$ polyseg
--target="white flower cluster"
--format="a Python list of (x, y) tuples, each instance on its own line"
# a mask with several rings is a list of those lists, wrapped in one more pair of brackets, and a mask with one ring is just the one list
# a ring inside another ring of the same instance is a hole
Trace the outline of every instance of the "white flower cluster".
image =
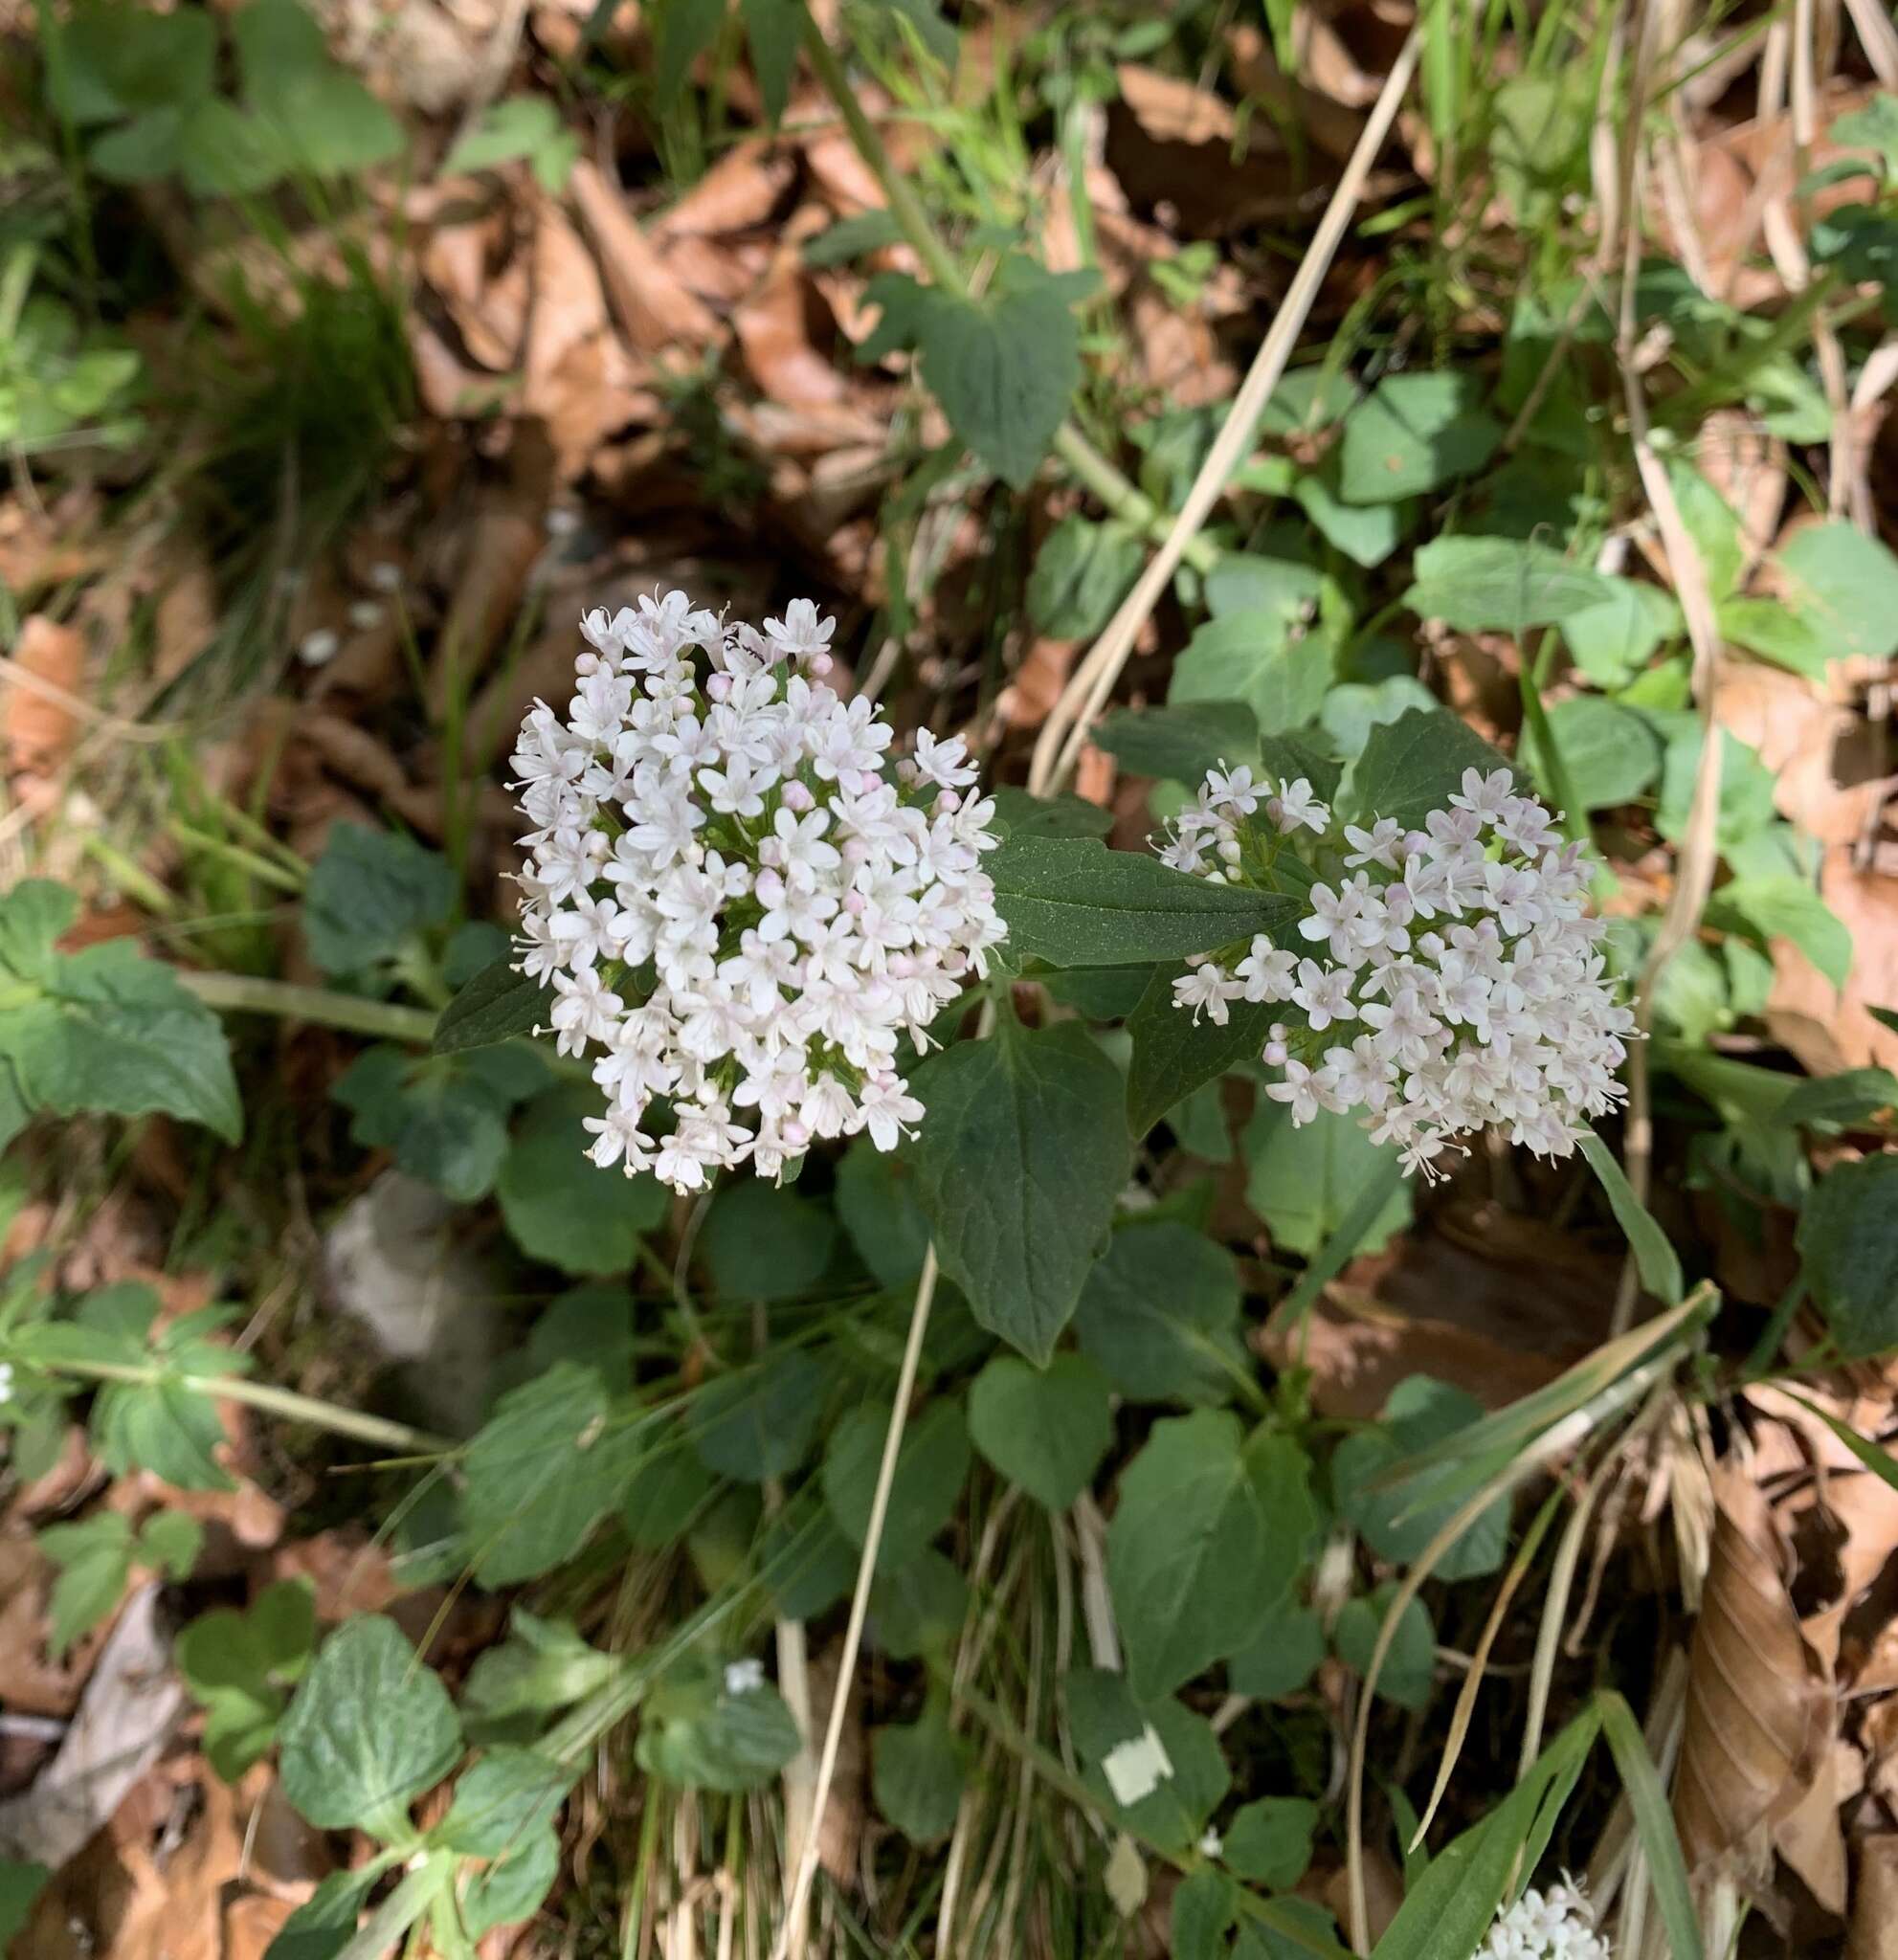
[[(1174, 983), (1176, 1005), (1225, 1022), (1233, 1001), (1289, 1004), (1301, 1025), (1272, 1023), (1262, 1059), (1284, 1072), (1266, 1094), (1290, 1105), (1294, 1123), (1361, 1108), (1376, 1141), (1398, 1144), (1406, 1170), (1425, 1170), (1456, 1136), (1495, 1125), (1541, 1156), (1569, 1156), (1588, 1123), (1625, 1094), (1616, 1077), (1635, 1018), (1613, 995), (1597, 943), (1605, 927), (1584, 914), (1580, 845), (1558, 846), (1551, 813), (1532, 797), (1515, 794), (1509, 770), (1469, 771), (1456, 794), (1414, 832), (1383, 817), (1362, 829), (1347, 824), (1333, 882), (1310, 882), (1299, 931), (1310, 957), (1256, 937), (1247, 948), (1203, 961)], [(1331, 814), (1304, 780), (1275, 785), (1224, 768), (1211, 771), (1162, 851), (1175, 867), (1238, 884), (1304, 889), (1275, 867), (1298, 831), (1327, 837)]]
[[(551, 1025), (563, 1055), (599, 1053), (592, 1073), (609, 1099), (588, 1155), (690, 1192), (748, 1158), (760, 1173), (775, 1177), (815, 1140), (866, 1132), (885, 1150), (924, 1113), (893, 1065), (902, 1034), (918, 1040), (1005, 933), (979, 860), (996, 843), (961, 737), (940, 742), (919, 730), (911, 757), (886, 768), (893, 732), (863, 698), (846, 702), (822, 682), (834, 623), (798, 599), (762, 630), (726, 623), (677, 590), (610, 616), (598, 610), (583, 620), (578, 686), (564, 719), (538, 701), (524, 724), (512, 764), (527, 824), (520, 970), (552, 989)], [(656, 1138), (642, 1125), (663, 1110), (674, 1126)]]
[(1475, 1960), (1613, 1960), (1610, 1943), (1597, 1931), (1589, 1904), (1578, 1886), (1565, 1882), (1551, 1887), (1546, 1894), (1530, 1887), (1515, 1904), (1500, 1911)]

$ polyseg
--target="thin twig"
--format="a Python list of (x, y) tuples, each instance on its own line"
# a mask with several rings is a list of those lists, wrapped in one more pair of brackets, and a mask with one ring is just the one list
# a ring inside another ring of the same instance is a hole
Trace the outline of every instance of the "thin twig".
[(1308, 248), (1218, 433), (1160, 547), (1066, 686), (1038, 737), (1029, 778), (1030, 793), (1047, 793), (1071, 776), (1091, 725), (1108, 698), (1139, 635), (1251, 442), (1259, 416), (1280, 382), (1412, 78), (1421, 47), (1421, 30), (1414, 29), (1399, 52)]

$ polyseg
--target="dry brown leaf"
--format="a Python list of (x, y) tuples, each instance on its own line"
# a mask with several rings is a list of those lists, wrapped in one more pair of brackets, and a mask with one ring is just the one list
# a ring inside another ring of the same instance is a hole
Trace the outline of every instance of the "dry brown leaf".
[(490, 272), (490, 259), (502, 246), (508, 227), (502, 218), (484, 217), (468, 223), (437, 225), (429, 231), (421, 254), (421, 271), (454, 324), (469, 356), (490, 371), (501, 372), (512, 368), (518, 358), (527, 325), (532, 291), (526, 256), (515, 253), (499, 272)]
[(1771, 1829), (1801, 1805), (1830, 1740), (1833, 1700), (1805, 1640), (1782, 1571), (1780, 1548), (1763, 1499), (1749, 1474), (1729, 1464), (1716, 1477), (1717, 1513), (1700, 1615), (1690, 1647), (1686, 1723), (1674, 1793), (1674, 1816), (1691, 1873), (1699, 1879), (1720, 1872), (1759, 1883), (1770, 1875)]
[(760, 241), (732, 242), (687, 235), (669, 241), (665, 251), (665, 263), (681, 281), (722, 315), (753, 290), (769, 266), (772, 248)]
[(1020, 729), (1038, 728), (1043, 723), (1062, 690), (1081, 644), (1077, 641), (1037, 637), (1019, 661), (1012, 680), (1000, 691), (994, 707), (996, 715), (1003, 724)]
[(823, 301), (799, 265), (793, 251), (780, 254), (766, 281), (733, 315), (733, 327), (747, 370), (762, 391), (772, 400), (795, 408), (826, 408), (848, 399), (849, 385), (835, 364), (827, 347), (836, 338), (836, 326)]
[(1226, 38), (1236, 78), (1248, 96), (1262, 99), (1286, 123), (1303, 131), (1318, 148), (1341, 163), (1349, 159), (1362, 132), (1365, 118), (1348, 103), (1295, 80), (1288, 81), (1277, 63), (1269, 37), (1247, 22), (1231, 28)]
[(1852, 1909), (1843, 1960), (1898, 1960), (1898, 1835), (1879, 1834), (1860, 1837), (1856, 1848)]
[(169, 543), (156, 568), (161, 587), (154, 610), (152, 676), (167, 684), (185, 672), (210, 643), (219, 623), (219, 603), (216, 582), (208, 554), (194, 543), (180, 536)]
[(1841, 746), (1860, 724), (1851, 711), (1826, 701), (1809, 679), (1762, 663), (1737, 660), (1724, 663), (1715, 684), (1714, 715), (1721, 725), (1754, 748), (1775, 778), (1775, 802), (1780, 813), (1824, 844), (1846, 844), (1856, 839), (1884, 791), (1878, 781), (1842, 786), (1836, 772)]
[(1230, 144), (1237, 133), (1235, 111), (1222, 98), (1191, 82), (1135, 64), (1123, 62), (1116, 71), (1121, 97), (1147, 136), (1158, 143), (1197, 145), (1214, 143)]
[(616, 319), (636, 352), (651, 355), (677, 342), (699, 353), (724, 340), (718, 320), (682, 283), (632, 215), (619, 193), (590, 161), (582, 159), (573, 167), (569, 186), (575, 210), (599, 259), (600, 272)]
[(1772, 942), (1775, 976), (1764, 1017), (1774, 1038), (1791, 1051), (1810, 1074), (1823, 1076), (1850, 1068), (1876, 1065), (1898, 1071), (1898, 1035), (1876, 1020), (1866, 1009), (1898, 1004), (1898, 877), (1854, 869), (1850, 848), (1842, 844), (1829, 849), (1821, 867), (1820, 894), (1853, 936), (1853, 966), (1842, 993), (1788, 941)]
[(11, 652), (11, 659), (22, 672), (21, 677), (8, 676), (0, 683), (0, 730), (9, 770), (45, 774), (56, 768), (70, 750), (82, 724), (76, 710), (31, 683), (35, 679), (71, 696), (81, 694), (86, 642), (79, 631), (36, 612), (22, 622)]
[(793, 153), (760, 138), (739, 144), (713, 166), (675, 205), (653, 223), (653, 236), (667, 240), (688, 236), (715, 236), (761, 225), (769, 218), (796, 171)]
[(16, 601), (32, 598), (40, 589), (85, 576), (104, 561), (107, 550), (91, 537), (99, 519), (99, 493), (91, 484), (73, 485), (49, 502), (10, 499), (0, 502), (0, 584), (10, 589)]

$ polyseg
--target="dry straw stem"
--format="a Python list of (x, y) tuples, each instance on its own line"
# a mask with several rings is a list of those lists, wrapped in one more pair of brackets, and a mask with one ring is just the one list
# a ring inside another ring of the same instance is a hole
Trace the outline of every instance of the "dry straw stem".
[[(1620, 208), (1630, 215), (1624, 238), (1617, 348), (1637, 470), (1659, 529), (1663, 550), (1685, 615), (1692, 655), (1691, 687), (1699, 709), (1703, 742), (1672, 894), (1637, 984), (1638, 1038), (1631, 1043), (1624, 1158), (1629, 1182), (1639, 1201), (1646, 1202), (1652, 1155), (1651, 1103), (1644, 1037), (1651, 1023), (1654, 994), (1664, 969), (1696, 929), (1715, 878), (1722, 745), (1713, 711), (1721, 645), (1705, 567), (1681, 514), (1669, 479), (1653, 447), (1643, 388), (1636, 363), (1635, 292), (1641, 242), (1639, 223), (1646, 155), (1641, 128), (1653, 77), (1659, 12), (1647, 9), (1638, 36), (1622, 143)], [(1630, 1325), (1639, 1293), (1638, 1274), (1631, 1255), (1624, 1266), (1610, 1330), (1618, 1334)]]
[(1259, 416), (1277, 387), (1396, 116), (1419, 56), (1422, 29), (1414, 27), (1399, 52), (1286, 295), (1166, 539), (1094, 646), (1071, 678), (1038, 737), (1028, 783), (1031, 794), (1050, 794), (1070, 778), (1092, 724), (1109, 698), (1138, 636), (1251, 441)]

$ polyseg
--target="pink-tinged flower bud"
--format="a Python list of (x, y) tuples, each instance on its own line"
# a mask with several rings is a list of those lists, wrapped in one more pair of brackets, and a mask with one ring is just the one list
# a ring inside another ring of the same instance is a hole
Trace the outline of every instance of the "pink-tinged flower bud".
[(961, 808), (963, 800), (957, 792), (951, 790), (943, 791), (938, 795), (934, 808), (946, 813), (953, 813)]
[(866, 908), (868, 902), (864, 894), (860, 891), (853, 888), (845, 896), (843, 902), (844, 909), (853, 916), (860, 917)]
[(1269, 1066), (1283, 1066), (1288, 1058), (1288, 1047), (1283, 1038), (1274, 1038), (1265, 1043), (1262, 1053), (1262, 1059)]
[(800, 781), (792, 780), (783, 787), (782, 799), (785, 806), (796, 814), (807, 814), (815, 806), (815, 799), (810, 789)]
[(807, 664), (810, 672), (820, 679), (831, 672), (834, 664), (832, 657), (824, 653), (819, 653), (811, 657)]
[(727, 672), (720, 671), (711, 675), (706, 683), (705, 691), (708, 698), (717, 703), (728, 700), (732, 687), (732, 678)]
[(811, 1133), (805, 1125), (794, 1119), (789, 1119), (780, 1125), (780, 1134), (787, 1147), (801, 1149), (809, 1144)]
[(843, 845), (841, 855), (847, 863), (858, 866), (869, 861), (873, 854), (870, 844), (862, 837), (853, 836)]

